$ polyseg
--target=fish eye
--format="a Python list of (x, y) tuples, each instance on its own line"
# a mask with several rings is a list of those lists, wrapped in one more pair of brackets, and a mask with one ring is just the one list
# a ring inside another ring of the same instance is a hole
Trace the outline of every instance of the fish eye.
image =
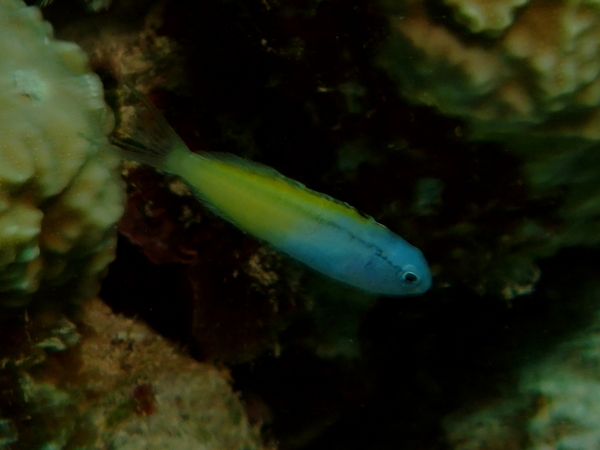
[(420, 279), (419, 278), (416, 273), (410, 271), (406, 271), (408, 272), (403, 273), (402, 277), (403, 281), (409, 284), (412, 284), (418, 281)]

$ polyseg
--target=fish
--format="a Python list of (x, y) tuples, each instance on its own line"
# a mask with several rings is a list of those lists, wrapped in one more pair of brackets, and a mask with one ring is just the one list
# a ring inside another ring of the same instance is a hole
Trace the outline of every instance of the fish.
[(211, 152), (192, 152), (148, 98), (130, 86), (134, 105), (133, 110), (110, 140), (126, 159), (132, 159), (178, 177), (187, 184), (198, 200), (218, 215), (242, 230), (316, 271), (342, 283), (372, 294), (391, 296), (404, 296), (424, 294), (430, 287), (433, 281), (428, 264), (421, 251), (371, 217), (359, 212), (348, 204), (313, 190), (267, 166), (229, 153)]

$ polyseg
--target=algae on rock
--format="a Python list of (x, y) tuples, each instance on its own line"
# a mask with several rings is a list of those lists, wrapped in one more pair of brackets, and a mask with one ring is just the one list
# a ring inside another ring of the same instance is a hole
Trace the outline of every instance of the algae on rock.
[[(200, 363), (183, 354), (144, 324), (112, 313), (100, 300), (94, 299), (84, 304), (77, 324), (81, 334), (63, 318), (35, 317), (26, 325), (35, 331), (29, 346), (27, 358), (6, 358), (5, 379), (9, 374), (12, 379), (10, 406), (0, 404), (0, 414), (10, 408), (14, 414), (0, 418), (0, 448), (9, 443), (13, 450), (58, 449), (94, 449), (117, 448), (124, 450), (209, 449), (261, 449), (260, 424), (250, 424), (238, 395), (232, 391), (228, 371), (207, 363)], [(46, 330), (57, 345), (51, 345), (51, 340), (41, 330)]]

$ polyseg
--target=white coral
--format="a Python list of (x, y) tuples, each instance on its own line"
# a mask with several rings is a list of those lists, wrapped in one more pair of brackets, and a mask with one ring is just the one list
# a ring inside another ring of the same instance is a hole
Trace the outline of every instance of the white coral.
[(98, 146), (112, 126), (112, 117), (104, 102), (101, 81), (89, 69), (86, 55), (75, 44), (53, 40), (51, 26), (42, 20), (40, 11), (17, 0), (0, 0), (0, 293), (0, 304), (27, 302), (41, 284), (66, 287), (76, 297), (95, 288), (97, 276), (113, 257), (114, 225), (122, 213), (122, 190), (116, 168), (118, 163), (116, 156), (103, 152)]
[(452, 8), (457, 21), (461, 22), (464, 25), (473, 33), (486, 32), (491, 34), (498, 33), (503, 31), (512, 24), (519, 8), (529, 3), (529, 0), (446, 0), (445, 3)]
[[(596, 140), (600, 139), (600, 10), (596, 0), (582, 0), (526, 3), (521, 0), (478, 1), (474, 0), (446, 0), (457, 20), (466, 26), (463, 33), (457, 33), (449, 18), (443, 21), (431, 16), (423, 1), (414, 2), (399, 15), (391, 17), (392, 35), (390, 42), (383, 50), (380, 61), (398, 81), (402, 95), (414, 101), (438, 107), (443, 113), (464, 118), (479, 137), (509, 134), (537, 125), (539, 130)], [(468, 35), (477, 31), (503, 31), (497, 36)], [(557, 129), (555, 121), (561, 121)], [(567, 115), (571, 120), (562, 120)]]

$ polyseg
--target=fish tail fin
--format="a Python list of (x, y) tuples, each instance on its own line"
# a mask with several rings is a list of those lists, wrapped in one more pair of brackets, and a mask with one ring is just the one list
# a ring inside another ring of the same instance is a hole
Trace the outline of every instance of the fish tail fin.
[(181, 139), (150, 100), (131, 85), (126, 84), (127, 101), (126, 106), (121, 107), (120, 123), (111, 139), (111, 143), (120, 149), (123, 157), (137, 161), (161, 169), (167, 157), (174, 148), (187, 148)]

